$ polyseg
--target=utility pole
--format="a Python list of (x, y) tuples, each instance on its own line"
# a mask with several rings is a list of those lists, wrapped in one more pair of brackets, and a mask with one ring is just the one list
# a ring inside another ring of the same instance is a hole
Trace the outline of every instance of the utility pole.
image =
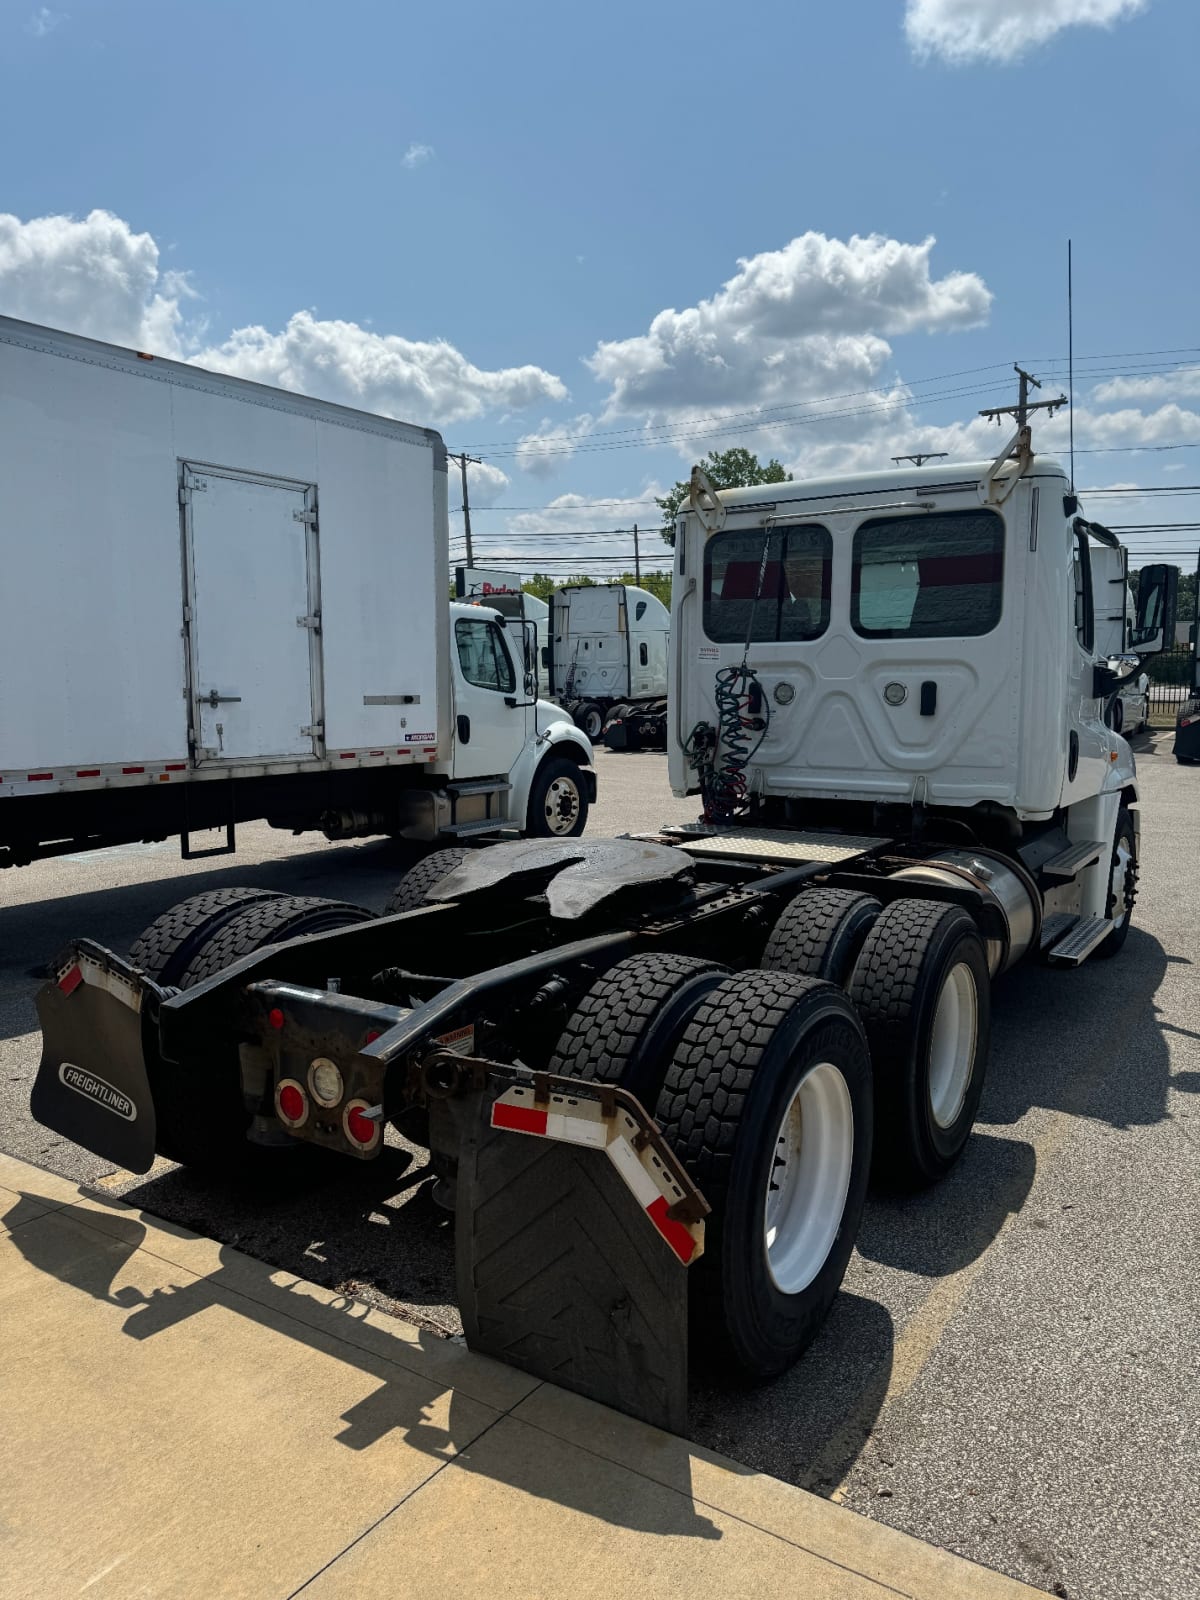
[(460, 466), (462, 489), (462, 502), (466, 551), (466, 563), (468, 568), (473, 567), (473, 552), (470, 516), (467, 468), (469, 464), (481, 464), (481, 458), (471, 457), (464, 451), (456, 454), (447, 451), (448, 459), (456, 460)]
[(639, 531), (636, 522), (633, 527), (635, 562), (635, 580), (638, 587), (641, 583), (640, 562)]
[(942, 459), (947, 458), (949, 452), (919, 452), (909, 455), (898, 455), (891, 458), (894, 463), (899, 464), (905, 462), (910, 462), (920, 468), (927, 460)]
[(1014, 370), (1019, 376), (1019, 396), (1017, 405), (984, 409), (978, 413), (982, 417), (999, 421), (1003, 415), (1011, 415), (1016, 419), (1018, 431), (1024, 429), (1027, 423), (1028, 414), (1034, 410), (1045, 409), (1052, 415), (1054, 411), (1068, 404), (1067, 396), (1061, 393), (1055, 400), (1029, 401), (1029, 386), (1040, 389), (1040, 381), (1014, 363)]

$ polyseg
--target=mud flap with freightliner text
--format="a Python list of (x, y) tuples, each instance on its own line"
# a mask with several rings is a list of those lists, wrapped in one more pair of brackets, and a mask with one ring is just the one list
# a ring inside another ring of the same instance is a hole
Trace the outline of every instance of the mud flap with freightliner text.
[(148, 1171), (154, 1160), (156, 1128), (155, 1112), (143, 1051), (141, 1015), (148, 981), (101, 945), (81, 939), (69, 947), (53, 966), (51, 979), (38, 991), (36, 1001), (43, 1039), (42, 1058), (31, 1095), (31, 1112), (36, 1121), (118, 1166), (140, 1173)]

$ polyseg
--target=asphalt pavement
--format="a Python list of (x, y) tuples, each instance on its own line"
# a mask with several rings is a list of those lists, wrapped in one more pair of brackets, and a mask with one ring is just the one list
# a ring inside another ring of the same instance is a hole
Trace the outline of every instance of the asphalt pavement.
[[(1200, 1595), (1200, 1228), (1200, 1008), (1192, 965), (1200, 903), (1200, 772), (1172, 762), (1169, 732), (1136, 741), (1143, 794), (1143, 858), (1136, 922), (1121, 956), (1068, 973), (1021, 967), (995, 988), (991, 1066), (977, 1130), (953, 1175), (921, 1197), (873, 1196), (843, 1290), (819, 1339), (790, 1375), (762, 1389), (693, 1389), (690, 1431), (696, 1442), (1070, 1600), (1187, 1600)], [(282, 1194), (206, 1184), (165, 1164), (142, 1180), (117, 1172), (36, 1126), (26, 1108), (39, 1048), (32, 997), (39, 968), (69, 936), (85, 933), (121, 951), (159, 911), (199, 889), (245, 882), (380, 905), (414, 853), (383, 842), (338, 846), (248, 827), (230, 861), (181, 863), (174, 844), (91, 853), (0, 875), (0, 1148), (338, 1291), (355, 1294), (438, 1333), (458, 1330), (448, 1223), (432, 1202), (420, 1153), (395, 1140), (380, 1159), (312, 1188)], [(594, 833), (637, 831), (694, 815), (694, 804), (670, 798), (662, 755), (602, 753)]]

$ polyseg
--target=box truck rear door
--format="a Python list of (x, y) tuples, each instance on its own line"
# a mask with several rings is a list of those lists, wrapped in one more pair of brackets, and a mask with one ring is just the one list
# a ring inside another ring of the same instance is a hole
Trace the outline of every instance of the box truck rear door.
[(238, 473), (186, 467), (184, 489), (190, 656), (196, 758), (199, 764), (311, 756), (320, 753), (318, 726), (320, 648), (315, 491), (311, 486)]

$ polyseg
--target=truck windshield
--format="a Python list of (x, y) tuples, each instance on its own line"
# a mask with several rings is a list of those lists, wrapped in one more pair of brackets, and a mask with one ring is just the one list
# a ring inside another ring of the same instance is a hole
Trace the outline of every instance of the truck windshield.
[(989, 510), (979, 509), (915, 517), (877, 519), (861, 524), (854, 537), (851, 603), (853, 629), (863, 636), (936, 638), (983, 635), (995, 627), (1001, 616), (1004, 530), (1001, 517)]
[(821, 525), (805, 524), (788, 527), (720, 533), (707, 540), (704, 556), (704, 630), (709, 639), (719, 642), (762, 642), (815, 639), (827, 629), (829, 619), (832, 542), (828, 529)]

